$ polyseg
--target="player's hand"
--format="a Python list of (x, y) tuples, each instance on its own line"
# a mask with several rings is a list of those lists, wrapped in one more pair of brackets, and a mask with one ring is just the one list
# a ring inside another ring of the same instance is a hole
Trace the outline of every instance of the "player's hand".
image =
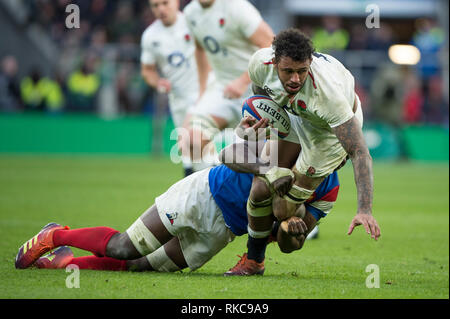
[(224, 97), (230, 99), (236, 99), (241, 97), (246, 91), (248, 87), (248, 83), (244, 83), (244, 82), (241, 78), (237, 78), (227, 85), (224, 90)]
[(294, 183), (294, 179), (290, 176), (284, 176), (272, 182), (272, 186), (275, 192), (278, 196), (283, 197), (290, 190)]
[(171, 89), (171, 84), (169, 80), (162, 78), (161, 77), (158, 81), (157, 86), (157, 91), (160, 93), (169, 93)]
[(296, 216), (293, 216), (281, 222), (280, 226), (282, 229), (284, 231), (290, 235), (296, 237), (300, 235), (305, 235), (308, 230), (306, 223), (300, 218)]
[(265, 130), (268, 126), (269, 120), (264, 118), (258, 121), (257, 119), (251, 116), (247, 116), (243, 117), (235, 130), (236, 134), (241, 138), (245, 140), (249, 140), (254, 141), (263, 140), (266, 136), (267, 131)]
[(356, 226), (363, 225), (366, 231), (369, 235), (376, 240), (380, 237), (381, 233), (380, 232), (380, 228), (377, 223), (375, 219), (371, 214), (361, 213), (357, 213), (355, 217), (353, 219), (351, 223), (348, 231), (348, 235), (352, 234), (353, 230)]

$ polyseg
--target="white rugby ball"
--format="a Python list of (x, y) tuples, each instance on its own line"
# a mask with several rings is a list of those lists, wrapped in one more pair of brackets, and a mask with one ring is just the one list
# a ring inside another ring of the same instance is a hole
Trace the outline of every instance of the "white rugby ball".
[(289, 133), (291, 125), (289, 117), (286, 111), (276, 103), (270, 98), (266, 96), (260, 95), (256, 95), (248, 98), (244, 101), (242, 108), (242, 117), (249, 115), (259, 120), (266, 117), (269, 121), (269, 125), (276, 131), (277, 135), (281, 138), (285, 138)]

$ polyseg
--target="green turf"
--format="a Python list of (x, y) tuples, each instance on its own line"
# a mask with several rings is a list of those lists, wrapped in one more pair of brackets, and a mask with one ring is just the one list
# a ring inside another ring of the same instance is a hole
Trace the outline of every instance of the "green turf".
[[(0, 249), (0, 298), (252, 298), (449, 298), (449, 175), (448, 164), (374, 163), (375, 192), (374, 197), (374, 214), (381, 226), (382, 236), (378, 242), (372, 241), (360, 226), (350, 237), (345, 234), (356, 209), (356, 196), (351, 163), (340, 171), (341, 189), (335, 208), (320, 226), (320, 239), (306, 242), (304, 250), (283, 255), (273, 243), (267, 249), (266, 272), (263, 277), (237, 278), (222, 277), (222, 273), (235, 264), (238, 259), (236, 255), (244, 252), (246, 236), (238, 238), (198, 271), (172, 274), (80, 271), (80, 288), (66, 288), (66, 279), (70, 274), (62, 270), (15, 270), (14, 258), (19, 246), (37, 232), (45, 224), (54, 221), (74, 228), (105, 225), (123, 231), (153, 202), (154, 198), (181, 177), (182, 168), (162, 159), (153, 159), (144, 157), (12, 155), (0, 155), (0, 231), (2, 239)], [(367, 288), (365, 284), (368, 274), (364, 271), (369, 263), (378, 265), (380, 272), (380, 288)], [(79, 250), (74, 250), (76, 255), (86, 254)]]

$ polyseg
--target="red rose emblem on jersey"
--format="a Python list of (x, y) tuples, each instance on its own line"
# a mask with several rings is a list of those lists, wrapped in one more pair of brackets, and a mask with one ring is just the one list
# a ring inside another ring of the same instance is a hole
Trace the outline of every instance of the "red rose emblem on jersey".
[(304, 110), (306, 110), (307, 107), (304, 101), (300, 100), (297, 101), (297, 106), (298, 106)]
[(219, 21), (219, 22), (220, 27), (223, 27), (225, 23), (225, 19), (223, 18), (222, 17)]
[(184, 37), (186, 41), (190, 41), (191, 38), (189, 34), (186, 34)]

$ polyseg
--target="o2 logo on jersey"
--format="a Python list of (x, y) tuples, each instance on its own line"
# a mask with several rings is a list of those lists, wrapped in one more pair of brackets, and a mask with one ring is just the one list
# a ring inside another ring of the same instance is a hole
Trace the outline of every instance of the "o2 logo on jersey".
[(175, 51), (168, 56), (168, 61), (171, 66), (176, 67), (180, 67), (186, 60), (185, 56), (181, 52), (177, 51)]
[(221, 48), (219, 43), (218, 42), (214, 37), (210, 36), (206, 36), (205, 38), (204, 36), (203, 42), (205, 47), (210, 53), (215, 54), (222, 52), (225, 57), (227, 54), (227, 49), (225, 48)]

